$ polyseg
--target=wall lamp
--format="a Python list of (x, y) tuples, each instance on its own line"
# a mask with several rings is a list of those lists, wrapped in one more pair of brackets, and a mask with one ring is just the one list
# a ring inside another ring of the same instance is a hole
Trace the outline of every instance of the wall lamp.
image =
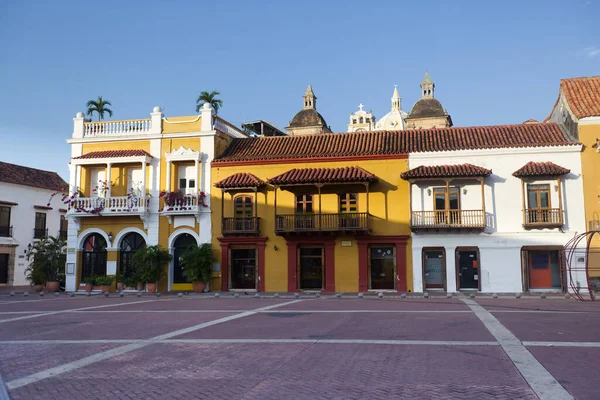
[(276, 252), (278, 249), (278, 248), (275, 244), (273, 248)]
[(431, 188), (429, 188), (427, 189), (427, 193), (430, 197), (432, 193), (432, 192)]
[(463, 191), (462, 191), (465, 196), (467, 193), (467, 189), (465, 188), (463, 188)]
[(109, 240), (112, 244), (113, 236), (112, 232), (109, 232), (108, 235)]

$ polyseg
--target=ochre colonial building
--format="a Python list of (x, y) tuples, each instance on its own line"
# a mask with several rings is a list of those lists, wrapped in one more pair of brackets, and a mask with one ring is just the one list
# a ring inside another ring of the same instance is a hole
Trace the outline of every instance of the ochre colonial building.
[(407, 183), (400, 179), (400, 172), (407, 170), (407, 154), (394, 139), (395, 133), (362, 133), (323, 134), (300, 137), (284, 137), (235, 139), (223, 155), (213, 162), (213, 246), (220, 246), (221, 290), (256, 290), (273, 292), (307, 290), (353, 292), (370, 290), (385, 290), (412, 291), (409, 215)]
[[(564, 79), (560, 82), (559, 95), (551, 113), (545, 121), (550, 122), (556, 122), (561, 124), (571, 140), (580, 142), (583, 146), (581, 157), (583, 184), (583, 196), (585, 203), (585, 217), (588, 231), (600, 231), (600, 76), (578, 78)], [(590, 282), (600, 288), (600, 245), (600, 235), (596, 234), (590, 242), (591, 249), (587, 263), (591, 275), (596, 282)]]

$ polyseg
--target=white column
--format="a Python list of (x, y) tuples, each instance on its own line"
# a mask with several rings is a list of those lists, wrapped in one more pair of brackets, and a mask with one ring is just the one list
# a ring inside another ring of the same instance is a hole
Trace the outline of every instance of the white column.
[(79, 165), (77, 165), (76, 168), (76, 181), (75, 179), (76, 190), (84, 191), (82, 187), (81, 189), (81, 171), (82, 167)]
[(143, 161), (142, 164), (142, 197), (145, 197), (147, 192), (146, 189), (146, 182), (147, 166), (146, 161)]
[(197, 192), (200, 188), (199, 169), (199, 161), (197, 158), (195, 161), (195, 176), (196, 190)]
[(459, 288), (457, 288), (456, 259), (455, 251), (456, 247), (452, 246), (445, 246), (446, 275), (446, 288), (448, 293), (452, 293), (457, 292)]
[(76, 165), (71, 164), (70, 167), (70, 175), (69, 179), (70, 187), (70, 195), (76, 194), (75, 193), (77, 189), (77, 178), (78, 166)]
[(106, 180), (107, 184), (106, 188), (106, 192), (105, 196), (106, 198), (110, 198), (111, 196), (112, 185), (111, 184), (111, 175), (112, 165), (111, 163), (107, 163), (106, 170)]
[(171, 171), (172, 165), (171, 161), (167, 160), (166, 165), (166, 192), (170, 192)]
[(160, 107), (157, 106), (153, 108), (153, 112), (149, 115), (151, 115), (151, 128), (150, 133), (155, 134), (160, 134), (162, 131), (162, 118), (163, 116), (162, 111)]
[(80, 111), (73, 120), (74, 122), (74, 128), (72, 136), (74, 138), (83, 138), (84, 136), (84, 114)]

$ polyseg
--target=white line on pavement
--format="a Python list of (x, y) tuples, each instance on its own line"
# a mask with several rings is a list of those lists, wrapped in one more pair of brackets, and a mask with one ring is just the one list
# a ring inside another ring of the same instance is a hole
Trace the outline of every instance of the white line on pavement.
[(177, 300), (175, 299), (166, 299), (162, 300), (147, 300), (131, 302), (127, 302), (95, 306), (73, 309), (61, 310), (45, 312), (38, 314), (29, 315), (7, 319), (0, 320), (0, 324), (4, 323), (34, 318), (45, 316), (58, 314), (65, 313), (70, 313), (80, 311), (84, 311), (102, 308), (115, 307), (125, 305), (138, 304), (152, 302), (156, 302), (161, 301), (161, 302)]
[[(85, 358), (27, 376), (7, 383), (7, 388), (11, 390), (37, 382), (41, 380), (67, 372), (119, 355), (147, 346), (153, 343), (152, 341), (138, 342), (130, 344), (113, 349), (101, 352)], [(151, 340), (164, 340), (202, 329), (211, 326), (237, 319), (256, 314), (258, 312), (299, 302), (304, 300), (296, 300), (259, 308), (219, 319), (178, 330), (151, 338)]]
[[(292, 313), (308, 314), (315, 313), (400, 313), (467, 313), (471, 314), (472, 312), (468, 310), (445, 311), (425, 310), (270, 310), (258, 312), (261, 313), (279, 313), (283, 314)], [(210, 309), (206, 310), (198, 309), (183, 310), (179, 309), (180, 310), (91, 310), (73, 310), (70, 312), (100, 313), (241, 313), (249, 310), (214, 309)], [(46, 313), (49, 311), (19, 311), (17, 312), (0, 312), (0, 315), (7, 314), (27, 314)]]
[(479, 304), (472, 300), (463, 298), (462, 301), (467, 304), (498, 342), (512, 362), (532, 389), (541, 400), (553, 400), (574, 399), (566, 390), (507, 328), (498, 321), (492, 314)]
[(600, 347), (600, 342), (556, 342), (534, 341), (523, 341), (523, 346), (536, 347)]
[(107, 340), (30, 340), (0, 341), (0, 345), (5, 345), (56, 344), (124, 344), (137, 343), (160, 344), (175, 344), (179, 343), (194, 344), (260, 344), (264, 343), (269, 344), (288, 344), (299, 343), (322, 344), (364, 344), (387, 345), (425, 345), (448, 346), (499, 346), (498, 342), (494, 341), (448, 341), (406, 340), (377, 340), (355, 339), (167, 339), (149, 339), (145, 340), (127, 339), (109, 339)]

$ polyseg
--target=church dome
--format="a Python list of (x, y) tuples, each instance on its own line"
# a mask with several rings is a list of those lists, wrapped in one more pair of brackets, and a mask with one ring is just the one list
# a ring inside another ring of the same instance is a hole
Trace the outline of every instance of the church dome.
[(434, 117), (445, 116), (446, 114), (441, 104), (437, 99), (433, 98), (423, 98), (416, 102), (412, 109), (410, 113), (410, 118), (419, 118)]
[(292, 127), (301, 127), (314, 126), (321, 125), (327, 127), (327, 123), (320, 113), (319, 113), (313, 108), (308, 108), (300, 111), (295, 115), (291, 122), (289, 126)]

